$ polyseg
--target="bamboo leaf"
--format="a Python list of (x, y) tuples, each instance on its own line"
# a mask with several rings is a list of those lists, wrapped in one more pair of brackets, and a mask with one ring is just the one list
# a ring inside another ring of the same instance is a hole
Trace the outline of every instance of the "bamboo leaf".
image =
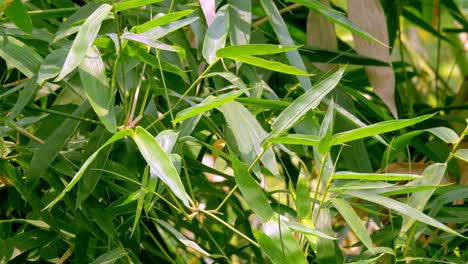
[[(446, 171), (447, 167), (446, 163), (436, 163), (429, 166), (424, 170), (423, 174), (423, 178), (411, 182), (407, 185), (414, 186), (422, 186), (435, 185), (439, 184), (443, 177)], [(434, 193), (435, 189), (428, 190), (414, 193), (409, 197), (407, 205), (417, 210), (423, 211), (426, 205), (433, 193)], [(401, 229), (400, 234), (406, 233), (411, 227), (417, 219), (410, 216), (404, 216)]]
[(256, 66), (274, 71), (275, 71), (288, 74), (304, 76), (311, 76), (308, 73), (292, 66), (275, 61), (272, 61), (252, 56), (229, 56), (231, 57), (226, 57), (226, 58)]
[(83, 174), (97, 156), (101, 150), (114, 142), (123, 138), (130, 135), (130, 130), (121, 130), (113, 135), (109, 140), (94, 153), (85, 161), (79, 170), (74, 176), (72, 179), (64, 189), (55, 199), (46, 206), (43, 210), (51, 209), (56, 203), (62, 199), (64, 195), (72, 189), (75, 184), (79, 181)]
[(338, 240), (338, 238), (333, 237), (326, 234), (318, 230), (312, 228), (303, 224), (298, 223), (294, 222), (284, 221), (283, 223), (291, 230), (299, 233), (308, 235), (320, 237), (326, 239), (334, 240)]
[(142, 155), (145, 159), (150, 167), (153, 173), (162, 180), (175, 195), (177, 197), (182, 201), (185, 206), (189, 207), (189, 198), (186, 192), (179, 175), (169, 156), (151, 134), (141, 127), (137, 127), (134, 133), (131, 135)]
[(459, 149), (455, 152), (454, 156), (457, 158), (466, 162), (468, 162), (468, 149)]
[(212, 24), (215, 19), (216, 13), (216, 5), (215, 0), (199, 0), (200, 5), (203, 12), (204, 13), (207, 24), (209, 26)]
[[(251, 164), (259, 154), (260, 156), (263, 150), (261, 143), (268, 135), (256, 119), (242, 104), (232, 101), (219, 106), (218, 108), (223, 114), (234, 135), (235, 141), (240, 153), (241, 159), (246, 163)], [(260, 160), (274, 176), (279, 176), (279, 172), (276, 163), (276, 159), (273, 150), (269, 147), (260, 159)]]
[(338, 71), (327, 78), (321, 82), (314, 86), (314, 88), (308, 91), (299, 97), (284, 110), (279, 115), (271, 126), (272, 130), (271, 134), (275, 137), (280, 135), (286, 131), (290, 128), (310, 110), (318, 106), (322, 99), (332, 90), (337, 86), (344, 72), (345, 68), (343, 67)]
[(26, 45), (22, 42), (13, 37), (7, 36), (8, 37), (4, 37), (0, 38), (0, 57), (4, 59), (9, 67), (12, 67), (17, 69), (28, 77), (32, 77), (36, 73), (40, 66), (43, 59), (32, 47)]
[(370, 192), (362, 191), (346, 191), (345, 193), (355, 197), (369, 201), (388, 208), (392, 210), (401, 215), (406, 216), (413, 219), (421, 222), (428, 225), (435, 227), (451, 234), (463, 237), (462, 235), (436, 220), (430, 217), (416, 209), (410, 206), (390, 198), (384, 197), (374, 194)]
[(308, 263), (299, 245), (288, 228), (283, 222), (276, 219), (272, 219), (262, 225), (262, 231), (253, 231), (259, 243), (260, 247), (274, 264), (292, 263), (299, 264), (304, 264)]
[[(371, 57), (391, 64), (390, 52), (388, 46), (389, 40), (385, 15), (382, 8), (379, 0), (369, 0), (364, 2), (359, 0), (348, 0), (348, 15), (349, 19), (381, 41), (377, 43), (353, 31), (353, 41), (356, 47), (357, 52), (366, 56)], [(395, 75), (392, 67), (376, 67), (368, 66), (365, 68), (370, 84), (374, 89), (376, 94), (381, 98), (390, 110), (396, 119), (398, 115), (394, 99), (395, 81)], [(375, 41), (377, 39), (371, 39)]]
[(99, 31), (102, 22), (107, 16), (111, 10), (113, 6), (106, 4), (102, 4), (99, 8), (94, 11), (86, 20), (80, 28), (67, 56), (65, 62), (59, 75), (55, 81), (61, 81), (64, 77), (70, 73), (81, 63), (90, 47), (91, 47)]
[(118, 248), (117, 248), (101, 255), (92, 262), (90, 263), (93, 264), (109, 264), (113, 263), (119, 259), (120, 259), (125, 256), (128, 255), (128, 252), (122, 249)]
[[(289, 32), (288, 28), (275, 4), (273, 0), (259, 0), (268, 17), (271, 25), (276, 34), (278, 40), (282, 45), (287, 46), (295, 46), (294, 41)], [(298, 51), (293, 50), (286, 53), (289, 63), (294, 67), (304, 72), (308, 71)], [(310, 80), (307, 76), (298, 75), (296, 76), (304, 90), (308, 91), (313, 88)]]
[(227, 35), (229, 27), (228, 6), (227, 4), (219, 9), (215, 16), (213, 22), (209, 26), (206, 32), (205, 39), (204, 39), (202, 52), (203, 56), (209, 64), (213, 63), (217, 59), (216, 52), (219, 49), (224, 47), (226, 42)]
[(229, 26), (230, 42), (232, 46), (239, 45), (248, 44), (250, 41), (251, 27), (252, 11), (251, 13), (252, 5), (251, 1), (244, 1), (228, 0), (229, 8)]
[(189, 15), (195, 11), (191, 9), (186, 9), (188, 10), (185, 10), (169, 13), (155, 18), (143, 24), (136, 26), (132, 28), (131, 32), (142, 33), (158, 26), (162, 26), (169, 23), (173, 22), (186, 16)]
[(233, 158), (233, 166), (235, 179), (238, 186), (245, 200), (254, 213), (261, 218), (263, 222), (267, 222), (268, 220), (272, 218), (274, 213), (269, 203), (267, 198), (262, 189), (250, 174), (245, 165), (241, 161), (236, 158)]
[(411, 119), (393, 120), (385, 121), (375, 124), (335, 134), (332, 138), (333, 145), (337, 145), (358, 139), (381, 134), (388, 132), (393, 131), (419, 123), (430, 118), (436, 114), (429, 114)]
[(172, 122), (175, 124), (194, 116), (204, 113), (210, 110), (218, 107), (224, 104), (233, 100), (238, 97), (244, 93), (244, 91), (234, 91), (219, 96), (217, 97), (211, 96), (205, 99), (201, 103), (191, 107), (183, 110), (178, 113), (176, 117)]
[(158, 219), (156, 219), (157, 223), (162, 226), (168, 231), (180, 242), (186, 246), (191, 248), (202, 254), (206, 256), (210, 256), (211, 255), (202, 248), (195, 242), (189, 239), (183, 235), (175, 229), (168, 223), (162, 220)]
[(110, 88), (105, 70), (105, 66), (98, 49), (93, 45), (87, 52), (85, 57), (79, 66), (79, 70), (81, 81), (87, 97), (96, 114), (109, 132), (114, 133), (117, 131), (116, 119), (115, 114), (115, 110), (113, 102), (114, 96), (112, 89)]
[(5, 10), (4, 12), (7, 17), (19, 28), (25, 32), (29, 34), (31, 34), (33, 29), (33, 26), (30, 18), (26, 8), (22, 2), (21, 0), (13, 0), (10, 4)]
[(271, 142), (273, 143), (288, 144), (298, 145), (311, 146), (316, 146), (319, 144), (320, 138), (317, 136), (312, 135), (296, 134), (288, 134), (288, 135), (281, 137), (272, 138), (268, 139), (270, 143)]
[(351, 228), (355, 234), (360, 240), (369, 250), (369, 251), (373, 253), (374, 249), (372, 244), (372, 240), (361, 220), (354, 210), (346, 200), (338, 198), (332, 198), (331, 201), (336, 209), (337, 209), (346, 222)]
[(149, 5), (155, 3), (163, 1), (161, 0), (127, 0), (115, 4), (113, 7), (115, 12), (119, 12), (122, 11), (139, 7), (146, 5)]
[(149, 30), (148, 30), (143, 33), (139, 34), (153, 40), (156, 40), (161, 38), (181, 28), (191, 24), (199, 19), (198, 17), (188, 17), (190, 18), (181, 19), (162, 26), (158, 26)]
[(297, 50), (300, 46), (287, 46), (268, 44), (246, 44), (244, 45), (239, 45), (226, 47), (221, 49), (217, 50), (216, 55), (219, 57), (231, 57), (242, 56), (263, 55), (267, 55), (281, 53), (293, 50)]
[(413, 180), (422, 178), (421, 176), (412, 174), (384, 173), (386, 174), (372, 173), (364, 173), (348, 172), (342, 171), (344, 172), (335, 172), (332, 176), (333, 179), (353, 179), (357, 180), (378, 181), (394, 181)]

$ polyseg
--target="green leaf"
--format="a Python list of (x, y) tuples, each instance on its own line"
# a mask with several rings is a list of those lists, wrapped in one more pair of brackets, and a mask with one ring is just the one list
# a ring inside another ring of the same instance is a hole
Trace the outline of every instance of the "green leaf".
[(252, 12), (251, 14), (252, 5), (251, 1), (246, 1), (228, 0), (229, 8), (229, 26), (230, 42), (232, 46), (239, 45), (247, 44), (250, 42), (251, 26)]
[(332, 90), (337, 86), (345, 70), (344, 66), (338, 71), (316, 85), (310, 90), (305, 93), (298, 98), (290, 105), (283, 111), (279, 115), (271, 126), (272, 130), (271, 134), (275, 137), (280, 135), (289, 129), (303, 117), (309, 110), (313, 109), (318, 106), (322, 99)]
[(40, 84), (44, 83), (47, 80), (55, 77), (59, 74), (64, 63), (68, 52), (68, 49), (64, 48), (60, 48), (60, 49), (55, 50), (47, 55), (40, 67), (39, 69), (37, 83)]
[(178, 123), (189, 118), (197, 115), (202, 114), (210, 110), (220, 106), (235, 99), (244, 93), (244, 91), (234, 91), (219, 96), (217, 97), (211, 96), (202, 101), (201, 103), (191, 107), (183, 110), (178, 113), (176, 117), (171, 123)]
[(305, 219), (311, 217), (311, 212), (312, 204), (310, 194), (310, 189), (309, 180), (307, 179), (304, 166), (301, 166), (296, 186), (294, 201), (296, 207), (296, 211), (299, 219)]
[(206, 256), (210, 256), (212, 254), (210, 254), (203, 249), (195, 242), (189, 239), (183, 235), (175, 229), (168, 223), (162, 220), (158, 219), (155, 219), (157, 223), (162, 226), (168, 231), (180, 242), (186, 246), (191, 248), (202, 254)]
[(283, 222), (276, 219), (272, 219), (262, 225), (262, 231), (254, 231), (254, 235), (259, 243), (260, 247), (274, 264), (282, 264), (287, 263), (304, 264), (308, 263), (299, 245), (288, 228)]
[[(70, 119), (66, 119), (63, 123), (58, 126), (46, 140), (35, 152), (32, 158), (30, 166), (30, 171), (28, 179), (32, 185), (33, 188), (39, 179), (46, 171), (70, 138), (74, 133), (80, 123), (79, 120)], [(73, 115), (80, 116), (84, 114), (88, 111), (90, 107), (88, 103), (85, 103), (73, 112)]]
[(14, 120), (23, 110), (25, 106), (26, 106), (36, 93), (38, 88), (37, 81), (37, 75), (35, 75), (29, 80), (28, 80), (25, 87), (21, 93), (17, 101), (12, 110), (5, 123), (7, 124)]
[(136, 26), (131, 29), (131, 32), (142, 33), (158, 26), (161, 26), (177, 20), (181, 18), (191, 14), (195, 10), (188, 9), (187, 10), (179, 11), (166, 14), (163, 15), (159, 17), (157, 17), (141, 25)]
[[(439, 184), (443, 177), (446, 171), (447, 167), (446, 163), (434, 163), (426, 168), (423, 173), (423, 178), (411, 182), (407, 185), (414, 186), (423, 186), (434, 185)], [(434, 193), (435, 189), (431, 189), (424, 191), (413, 193), (409, 198), (407, 204), (412, 207), (420, 211), (423, 211), (426, 205), (433, 193)], [(405, 216), (407, 217), (403, 217), (403, 221), (401, 229), (399, 234), (403, 234), (410, 230), (416, 219), (415, 219), (410, 216)]]
[(440, 139), (447, 143), (455, 144), (456, 143), (459, 141), (459, 137), (456, 133), (456, 132), (449, 128), (445, 127), (433, 127), (435, 128), (431, 128), (424, 130), (431, 133), (436, 136)]
[(226, 58), (256, 66), (270, 70), (288, 74), (304, 76), (311, 76), (308, 73), (292, 66), (275, 61), (272, 61), (252, 56), (228, 56), (230, 57), (226, 57)]
[(248, 94), (248, 89), (244, 82), (243, 82), (241, 78), (240, 78), (236, 75), (230, 72), (213, 72), (211, 73), (205, 74), (204, 77), (209, 78), (207, 77), (219, 76), (229, 81), (236, 86), (239, 90), (243, 90), (244, 91)]
[(168, 155), (151, 134), (141, 127), (137, 127), (132, 135), (131, 135), (142, 155), (144, 157), (151, 169), (151, 174), (153, 174), (160, 178), (176, 196), (182, 201), (185, 206), (189, 207), (189, 198), (187, 194), (177, 171)]
[(159, 39), (165, 36), (174, 31), (191, 24), (199, 19), (199, 17), (188, 17), (190, 18), (181, 19), (162, 26), (158, 26), (145, 32), (140, 34), (149, 38), (155, 40)]
[(318, 230), (312, 228), (303, 224), (294, 222), (285, 221), (281, 222), (283, 223), (291, 230), (302, 234), (320, 237), (326, 239), (334, 240), (338, 240), (338, 238), (333, 237), (326, 234)]
[(382, 45), (386, 47), (386, 45), (368, 33), (361, 29), (347, 18), (347, 17), (340, 13), (321, 3), (320, 1), (316, 0), (289, 0), (291, 1), (305, 6), (306, 7), (315, 11), (326, 18), (335, 23), (366, 39), (373, 41)]
[(353, 231), (354, 233), (360, 240), (369, 250), (372, 254), (374, 251), (371, 238), (367, 230), (362, 221), (359, 217), (354, 210), (346, 200), (337, 198), (334, 198), (330, 200), (334, 206), (338, 211)]
[[(250, 165), (255, 160), (257, 156), (262, 154), (263, 150), (261, 143), (267, 136), (267, 134), (257, 120), (242, 104), (232, 101), (218, 107), (218, 108), (223, 114), (234, 135), (235, 141), (242, 160)], [(279, 176), (279, 172), (277, 167), (275, 155), (272, 149), (268, 148), (260, 159), (260, 160), (274, 176)]]
[(115, 112), (113, 101), (114, 97), (114, 93), (109, 85), (104, 63), (101, 57), (98, 49), (94, 46), (89, 48), (89, 49), (85, 57), (79, 66), (79, 71), (82, 84), (87, 97), (96, 114), (109, 132), (114, 133), (117, 131)]
[(59, 75), (55, 81), (61, 81), (64, 77), (70, 73), (81, 63), (89, 49), (92, 45), (100, 29), (102, 21), (107, 17), (113, 6), (106, 4), (102, 4), (99, 8), (94, 11), (86, 20), (80, 28), (67, 56), (65, 62)]
[(7, 17), (19, 28), (25, 32), (29, 34), (31, 34), (33, 29), (33, 26), (30, 18), (26, 8), (22, 2), (21, 0), (13, 0), (13, 2), (6, 8), (4, 12)]
[(204, 39), (202, 52), (203, 56), (209, 64), (213, 63), (217, 58), (216, 54), (217, 50), (224, 47), (226, 42), (229, 27), (228, 4), (219, 9), (213, 21), (209, 26), (206, 32), (205, 39)]
[(429, 24), (421, 18), (417, 16), (413, 13), (407, 10), (408, 9), (403, 9), (401, 15), (406, 19), (420, 28), (431, 34), (436, 37), (449, 43), (452, 44), (450, 40), (446, 37), (441, 34), (440, 32), (433, 28), (433, 26)]
[(121, 37), (122, 39), (126, 39), (131, 40), (142, 43), (148, 46), (156, 49), (174, 52), (181, 53), (185, 58), (185, 51), (179, 47), (166, 44), (162, 42), (143, 34), (128, 33), (124, 33)]
[(101, 255), (89, 264), (111, 264), (123, 257), (129, 254), (128, 253), (128, 252), (122, 249), (118, 248), (117, 248)]
[(149, 181), (150, 176), (149, 169), (148, 165), (145, 169), (143, 174), (138, 197), (137, 207), (135, 211), (135, 219), (134, 219), (131, 233), (133, 236), (133, 234), (137, 228), (145, 200), (145, 195), (146, 197)]
[(347, 52), (332, 50), (325, 49), (314, 47), (307, 46), (299, 48), (299, 52), (304, 56), (305, 56), (312, 62), (319, 62), (341, 64), (361, 65), (372, 66), (388, 66), (389, 64), (383, 61), (377, 60), (377, 59), (361, 55), (354, 52)]
[(102, 149), (116, 141), (130, 135), (131, 130), (121, 130), (113, 135), (112, 137), (85, 161), (79, 170), (68, 184), (60, 194), (51, 202), (42, 210), (44, 210), (52, 208), (56, 203), (62, 199), (64, 195), (72, 189), (75, 184), (79, 181), (83, 174), (90, 165), (94, 160)]
[(113, 6), (115, 12), (119, 12), (122, 11), (139, 7), (146, 5), (149, 5), (155, 3), (163, 1), (161, 0), (126, 0), (128, 1), (123, 1), (118, 3)]
[(451, 234), (463, 237), (462, 235), (436, 220), (430, 217), (416, 209), (410, 206), (390, 198), (380, 196), (370, 192), (362, 191), (346, 191), (345, 193), (358, 198), (366, 200), (393, 210), (397, 213), (408, 217), (426, 224), (440, 229)]
[(468, 162), (468, 149), (459, 149), (455, 152), (454, 156), (457, 158), (466, 162)]
[(429, 114), (418, 117), (410, 119), (393, 120), (385, 121), (375, 124), (364, 127), (359, 128), (348, 131), (335, 134), (332, 138), (333, 145), (337, 145), (341, 144), (358, 139), (377, 135), (388, 132), (393, 131), (419, 123), (430, 118), (436, 114)]
[(17, 69), (28, 77), (32, 77), (36, 73), (40, 66), (43, 59), (32, 47), (26, 45), (22, 42), (12, 37), (8, 36), (6, 37), (4, 36), (0, 38), (0, 57), (4, 59), (9, 67), (12, 67)]
[(226, 47), (218, 50), (215, 54), (219, 57), (231, 57), (242, 56), (263, 55), (267, 55), (281, 53), (293, 50), (297, 50), (300, 46), (288, 46), (268, 44), (247, 44), (243, 45), (239, 45)]
[(272, 218), (274, 213), (265, 194), (262, 189), (258, 184), (252, 177), (247, 169), (246, 165), (236, 158), (233, 158), (233, 166), (235, 179), (238, 186), (245, 200), (254, 213), (261, 218), (263, 222), (265, 222)]
[(422, 178), (421, 176), (412, 174), (385, 173), (384, 174), (376, 173), (364, 173), (348, 172), (342, 171), (344, 172), (335, 172), (332, 176), (333, 179), (352, 179), (372, 181), (395, 181), (412, 180)]
[[(273, 0), (259, 0), (268, 17), (271, 25), (276, 34), (278, 40), (282, 45), (287, 46), (295, 46), (294, 41), (289, 32), (288, 28), (275, 4)], [(293, 66), (305, 72), (308, 71), (298, 51), (293, 50), (286, 53), (289, 63)], [(297, 75), (299, 76), (296, 76), (304, 90), (308, 91), (313, 88), (309, 77)]]

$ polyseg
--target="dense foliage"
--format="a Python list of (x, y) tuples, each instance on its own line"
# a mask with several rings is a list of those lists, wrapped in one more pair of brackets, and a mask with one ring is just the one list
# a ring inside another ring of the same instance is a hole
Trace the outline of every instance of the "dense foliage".
[(124, 1), (0, 0), (0, 10), (0, 182), (0, 262), (147, 263), (437, 263), (466, 263), (468, 259), (468, 173), (468, 145), (462, 141), (467, 134), (468, 62), (464, 52), (468, 25), (461, 1), (345, 0), (218, 0), (130, 0)]

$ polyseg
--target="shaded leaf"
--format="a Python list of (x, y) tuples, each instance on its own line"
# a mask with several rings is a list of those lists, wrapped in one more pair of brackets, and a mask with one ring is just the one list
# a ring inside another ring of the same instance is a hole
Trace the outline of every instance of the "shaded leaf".
[(99, 31), (102, 22), (107, 16), (111, 10), (113, 6), (106, 4), (102, 4), (99, 8), (94, 11), (86, 20), (80, 28), (67, 56), (64, 64), (59, 75), (55, 81), (61, 81), (64, 77), (70, 73), (81, 63), (90, 47), (91, 47)]
[(183, 235), (175, 229), (168, 223), (162, 220), (158, 219), (156, 221), (174, 236), (180, 242), (186, 246), (189, 247), (206, 256), (210, 256), (211, 255), (202, 248), (195, 242), (189, 239)]
[(33, 25), (32, 24), (31, 19), (28, 14), (26, 7), (24, 5), (21, 0), (13, 0), (10, 4), (5, 10), (4, 12), (7, 17), (19, 28), (25, 32), (29, 34), (31, 34), (33, 29)]
[(114, 263), (119, 259), (127, 255), (129, 253), (123, 249), (117, 248), (101, 255), (92, 262), (90, 263), (93, 264), (110, 264)]
[(146, 5), (149, 5), (155, 3), (163, 1), (161, 0), (127, 0), (118, 3), (113, 6), (115, 12), (119, 12), (122, 11), (139, 7)]
[(226, 42), (229, 27), (228, 4), (219, 9), (211, 24), (209, 26), (206, 32), (205, 39), (204, 39), (202, 52), (203, 56), (209, 64), (213, 63), (217, 59), (216, 52), (219, 49), (224, 47)]

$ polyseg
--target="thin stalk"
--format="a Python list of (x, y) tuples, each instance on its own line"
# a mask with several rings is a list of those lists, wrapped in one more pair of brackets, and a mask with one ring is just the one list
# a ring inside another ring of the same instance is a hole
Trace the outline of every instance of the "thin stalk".
[[(435, 80), (435, 88), (436, 98), (439, 98), (442, 94), (440, 89), (438, 85), (438, 82), (440, 78), (439, 70), (440, 66), (441, 40), (439, 37), (437, 40), (437, 47), (436, 62), (435, 75), (436, 73)], [(440, 1), (438, 0), (434, 0), (434, 14), (437, 19), (437, 31), (440, 32), (441, 23), (440, 12)], [(439, 106), (439, 100), (436, 101), (436, 106)], [(441, 103), (444, 100), (440, 100)]]
[(146, 229), (147, 233), (153, 241), (170, 263), (177, 264), (173, 259), (173, 257), (172, 257), (168, 254), (164, 248), (153, 234), (149, 228), (144, 224), (142, 222), (143, 227)]
[(213, 237), (209, 231), (202, 222), (199, 222), (200, 225), (205, 232), (216, 247), (223, 256), (230, 262), (228, 257), (226, 255), (222, 248), (221, 248), (217, 242)]
[[(301, 7), (303, 6), (300, 4), (293, 4), (291, 5), (286, 7), (280, 10), (279, 11), (280, 14), (282, 14)], [(253, 25), (256, 27), (258, 27), (268, 21), (269, 21), (270, 18), (267, 16), (261, 19), (254, 22)]]
[[(183, 155), (181, 155), (182, 162), (184, 171), (184, 173), (187, 183), (189, 191), (190, 196), (194, 202), (196, 200), (194, 194), (190, 179), (187, 168), (187, 165), (185, 159)], [(180, 154), (181, 153), (183, 153), (180, 144), (178, 146)]]
[(140, 93), (141, 85), (144, 73), (146, 69), (146, 62), (143, 66), (142, 71), (140, 75), (140, 78), (136, 87), (135, 94), (134, 94), (132, 106), (129, 115), (126, 120), (127, 122), (124, 127), (128, 127), (131, 123), (131, 125), (135, 125), (136, 122), (134, 122), (134, 115), (138, 101), (139, 93)]
[[(186, 91), (179, 99), (174, 105), (173, 108), (176, 108), (182, 101), (190, 92), (196, 85), (197, 83), (203, 79), (208, 72), (219, 60), (219, 58), (218, 58), (204, 70), (202, 74), (194, 81)], [(165, 112), (165, 113), (161, 115), (161, 116), (146, 127), (147, 130), (163, 119), (169, 112)]]
[(171, 117), (171, 121), (175, 119), (174, 118), (171, 105), (170, 102), (167, 88), (164, 75), (163, 68), (161, 64), (160, 56), (160, 52), (157, 48), (156, 50), (156, 54), (160, 71), (162, 81), (164, 92), (166, 99), (168, 107), (168, 111), (169, 111)]
[[(444, 163), (448, 164), (450, 162), (454, 155), (457, 150), (458, 147), (461, 142), (462, 142), (466, 134), (467, 136), (468, 130), (468, 123), (464, 130), (461, 134), (458, 141), (453, 147), (451, 152), (447, 158), (446, 162)], [(467, 120), (468, 122), (468, 119)]]
[[(234, 193), (238, 188), (238, 187), (237, 183), (232, 190), (229, 193), (223, 200), (220, 204), (214, 211), (219, 211), (224, 205), (227, 201)], [(260, 159), (264, 154), (271, 144), (272, 143), (268, 143), (267, 145), (262, 151), (256, 158), (248, 168), (248, 172), (250, 172), (254, 166)]]
[(209, 216), (223, 225), (238, 235), (246, 240), (250, 243), (258, 248), (260, 248), (260, 246), (254, 241), (236, 229), (224, 221), (208, 211), (202, 210), (204, 209), (199, 209), (199, 211)]
[(47, 113), (64, 117), (72, 119), (90, 123), (100, 126), (104, 126), (103, 125), (101, 122), (91, 119), (66, 113), (50, 109), (43, 109), (39, 107), (29, 106), (24, 107), (26, 108), (35, 111)]
[[(314, 204), (317, 199), (319, 188), (323, 172), (325, 165), (326, 160), (328, 156), (328, 152), (324, 155), (318, 177), (317, 182), (316, 188), (314, 194), (314, 202), (313, 200)], [(312, 211), (311, 213), (313, 217), (313, 215), (315, 210), (315, 206), (312, 207)]]

